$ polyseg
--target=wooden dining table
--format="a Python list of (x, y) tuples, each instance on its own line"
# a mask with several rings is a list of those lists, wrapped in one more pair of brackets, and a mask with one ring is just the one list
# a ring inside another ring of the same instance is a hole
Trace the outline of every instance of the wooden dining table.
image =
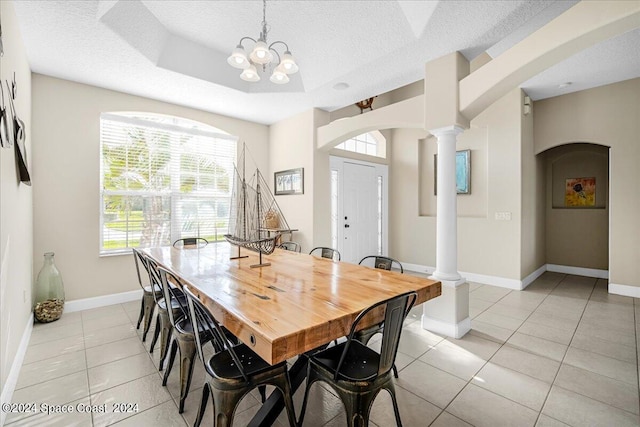
[[(242, 258), (230, 259), (238, 254), (238, 248), (227, 243), (216, 243), (197, 249), (178, 249), (171, 247), (159, 247), (143, 249), (145, 253), (171, 272), (195, 293), (221, 324), (270, 364), (276, 364), (313, 350), (348, 334), (354, 319), (360, 312), (378, 302), (409, 291), (417, 292), (416, 305), (441, 295), (441, 283), (430, 279), (352, 264), (279, 249), (270, 254), (262, 256), (262, 262), (271, 265), (257, 268), (250, 267), (258, 263), (258, 253), (243, 249), (239, 252)], [(276, 392), (270, 397), (271, 405), (265, 404), (251, 425), (267, 425), (275, 419), (281, 400)], [(304, 357), (291, 367), (292, 389), (296, 389), (304, 378)], [(381, 320), (372, 318), (371, 323)]]

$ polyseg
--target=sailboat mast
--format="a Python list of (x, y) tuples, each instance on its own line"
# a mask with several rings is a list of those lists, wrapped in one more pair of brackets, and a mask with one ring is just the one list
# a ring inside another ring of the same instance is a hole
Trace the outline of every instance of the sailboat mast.
[(243, 151), (242, 158), (243, 162), (242, 179), (242, 190), (243, 210), (242, 208), (243, 214), (243, 239), (247, 240), (247, 202), (246, 198), (247, 194), (246, 183), (246, 160), (245, 153), (246, 145), (243, 145)]
[(257, 197), (257, 225), (258, 239), (261, 239), (260, 225), (261, 219), (260, 209), (261, 193), (260, 188), (259, 171), (257, 171), (256, 187)]

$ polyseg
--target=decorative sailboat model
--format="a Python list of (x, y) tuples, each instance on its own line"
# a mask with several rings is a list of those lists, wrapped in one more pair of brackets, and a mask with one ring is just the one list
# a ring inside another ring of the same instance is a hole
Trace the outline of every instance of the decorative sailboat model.
[[(271, 264), (262, 261), (262, 254), (272, 254), (276, 246), (276, 242), (281, 233), (289, 230), (289, 226), (263, 176), (257, 167), (250, 177), (246, 178), (246, 144), (235, 167), (234, 182), (230, 209), (229, 228), (229, 233), (224, 236), (229, 243), (238, 247), (238, 255), (230, 259), (245, 258), (239, 254), (241, 247), (260, 253), (259, 264), (250, 265), (252, 268), (268, 266)], [(274, 218), (277, 226), (273, 227)]]

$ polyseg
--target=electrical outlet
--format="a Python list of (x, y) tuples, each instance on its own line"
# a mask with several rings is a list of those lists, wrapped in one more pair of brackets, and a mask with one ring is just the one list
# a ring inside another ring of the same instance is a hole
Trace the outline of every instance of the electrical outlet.
[(511, 221), (511, 212), (495, 212), (495, 220)]

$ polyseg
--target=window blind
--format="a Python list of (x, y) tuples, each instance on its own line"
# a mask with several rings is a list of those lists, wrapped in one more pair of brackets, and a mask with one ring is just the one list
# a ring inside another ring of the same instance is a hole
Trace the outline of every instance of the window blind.
[(203, 237), (210, 241), (221, 240), (228, 227), (229, 206), (237, 148), (237, 138), (221, 132), (211, 127), (179, 118), (129, 113), (125, 114), (105, 113), (101, 115), (101, 253), (112, 253), (126, 250), (131, 247), (164, 246), (182, 237)]

